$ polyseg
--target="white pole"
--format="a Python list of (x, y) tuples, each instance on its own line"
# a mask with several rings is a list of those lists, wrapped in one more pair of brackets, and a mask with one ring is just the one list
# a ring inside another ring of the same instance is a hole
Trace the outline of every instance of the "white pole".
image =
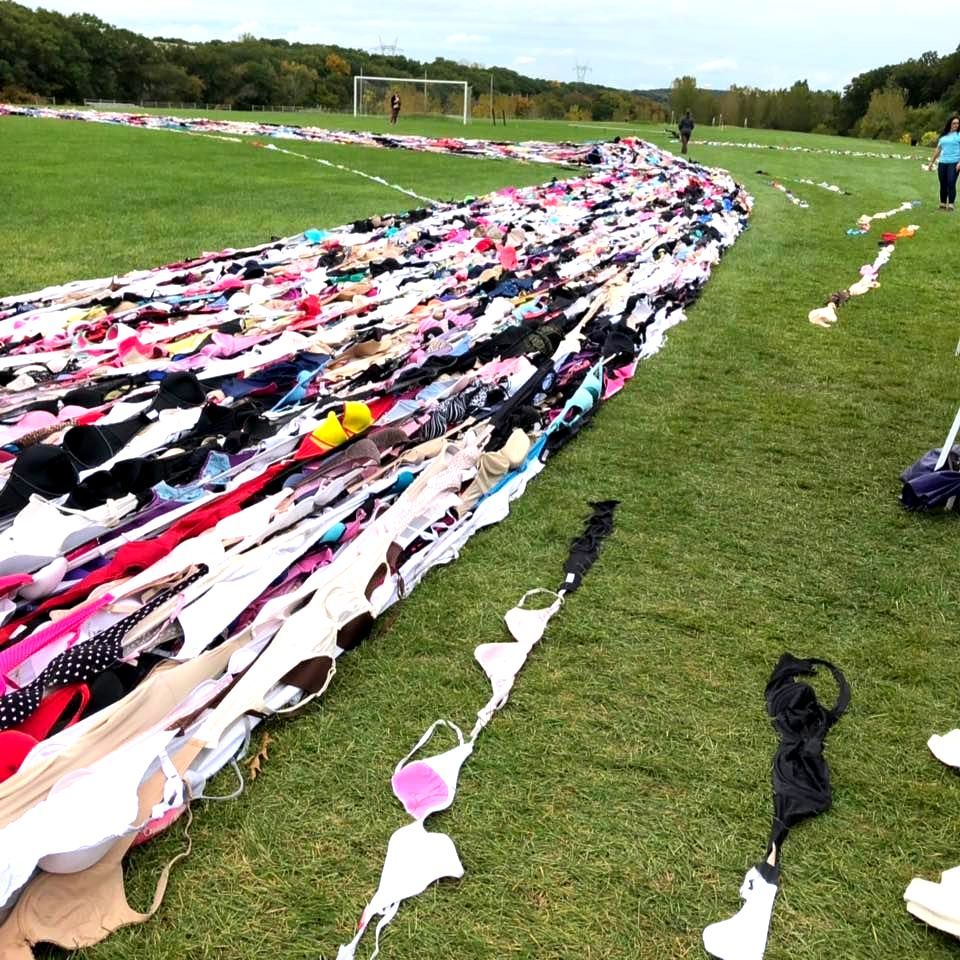
[(935, 471), (941, 470), (945, 464), (960, 430), (960, 410), (958, 410), (935, 466)]
[(463, 120), (464, 125), (467, 125), (468, 121), (467, 117), (468, 111), (469, 89), (467, 82), (464, 82), (464, 97)]
[(354, 117), (358, 117), (358, 82), (362, 76), (362, 69), (360, 75), (354, 77), (354, 82), (353, 113)]
[(425, 68), (424, 81), (424, 113), (427, 114), (427, 72)]

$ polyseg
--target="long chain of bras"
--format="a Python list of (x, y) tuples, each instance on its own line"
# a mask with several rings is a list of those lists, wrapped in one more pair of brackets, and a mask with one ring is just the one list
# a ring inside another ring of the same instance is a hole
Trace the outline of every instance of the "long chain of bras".
[[(589, 175), (321, 230), (115, 277), (68, 283), (0, 301), (0, 474), (6, 482), (0, 500), (10, 511), (0, 535), (0, 587), (11, 600), (0, 629), (0, 643), (17, 643), (52, 624), (51, 613), (76, 608), (107, 584), (150, 583), (154, 569), (172, 575), (171, 560), (223, 528), (225, 552), (174, 610), (171, 621), (185, 625), (199, 604), (218, 619), (216, 637), (193, 637), (199, 646), (236, 641), (242, 624), (258, 626), (367, 535), (392, 529), (400, 556), (391, 557), (379, 602), (340, 612), (340, 622), (385, 609), (432, 565), (450, 560), (477, 528), (506, 517), (511, 499), (632, 375), (639, 360), (654, 355), (746, 225), (752, 202), (730, 176), (673, 157), (637, 139), (580, 147), (523, 147), (552, 163), (566, 153), (590, 165)], [(470, 436), (482, 456), (461, 458), (462, 473), (447, 469), (442, 436)], [(435, 472), (443, 480), (434, 496), (410, 499), (404, 491)], [(323, 510), (343, 509), (333, 525), (319, 523), (313, 505), (318, 483), (326, 491)], [(259, 584), (249, 592), (234, 590), (233, 611), (216, 591), (239, 577)], [(44, 542), (54, 554), (37, 557), (37, 517), (43, 515)], [(272, 555), (269, 545), (281, 535), (296, 551)], [(286, 691), (293, 682), (287, 666), (273, 682)], [(285, 489), (296, 503), (270, 514)], [(41, 422), (53, 432), (25, 446)], [(92, 619), (69, 627), (95, 636)], [(8, 794), (28, 775), (12, 770)], [(311, 653), (310, 666), (329, 671), (330, 665)], [(225, 766), (234, 754), (226, 749), (212, 752)], [(477, 147), (499, 155), (501, 144)], [(431, 149), (460, 152), (439, 141)]]

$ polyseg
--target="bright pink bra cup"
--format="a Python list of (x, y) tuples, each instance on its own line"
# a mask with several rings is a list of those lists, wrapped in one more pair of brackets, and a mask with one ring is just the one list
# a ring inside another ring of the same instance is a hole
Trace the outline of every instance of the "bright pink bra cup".
[[(394, 793), (409, 815), (421, 821), (431, 814), (448, 808), (454, 800), (460, 769), (473, 750), (473, 741), (464, 742), (462, 731), (455, 725), (445, 720), (438, 720), (427, 731), (410, 753), (397, 765), (391, 782)], [(447, 726), (455, 732), (459, 741), (458, 746), (430, 758), (409, 763), (410, 758), (428, 742), (439, 726)]]
[(6, 692), (6, 676), (18, 665), (67, 633), (73, 631), (88, 618), (114, 600), (111, 594), (106, 594), (101, 597), (80, 607), (0, 652), (0, 692)]

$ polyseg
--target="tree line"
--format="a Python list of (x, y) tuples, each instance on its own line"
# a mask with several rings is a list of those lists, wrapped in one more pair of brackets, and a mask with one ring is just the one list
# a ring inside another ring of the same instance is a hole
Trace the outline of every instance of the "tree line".
[(806, 81), (798, 81), (788, 89), (766, 91), (747, 87), (732, 86), (728, 92), (701, 90), (695, 78), (687, 76), (675, 79), (668, 97), (672, 110), (678, 113), (690, 109), (699, 123), (723, 122), (736, 125), (844, 135), (927, 144), (934, 142), (949, 115), (960, 110), (960, 50), (943, 56), (928, 52), (900, 63), (876, 68), (856, 76), (841, 92), (811, 90)]
[(91, 14), (66, 15), (43, 9), (34, 10), (10, 0), (0, 0), (0, 100), (29, 100), (36, 97), (55, 98), (59, 104), (99, 100), (139, 104), (148, 101), (220, 104), (237, 109), (280, 104), (338, 110), (352, 109), (355, 74), (468, 81), (472, 88), (474, 114), (486, 115), (492, 110), (507, 116), (581, 120), (660, 121), (669, 115), (668, 107), (638, 93), (583, 83), (567, 83), (531, 78), (505, 68), (461, 63), (438, 57), (428, 64), (401, 55), (390, 56), (325, 44), (307, 44), (245, 35), (235, 41), (187, 42), (178, 38), (150, 37), (109, 25)]
[[(948, 112), (960, 109), (960, 49), (943, 57), (930, 52), (902, 63), (880, 67), (855, 77), (842, 92), (812, 90), (805, 79), (779, 91), (732, 85), (727, 91), (701, 89), (693, 76), (677, 77), (668, 91), (620, 90), (589, 83), (566, 83), (528, 77), (513, 70), (436, 58), (428, 64), (400, 55), (374, 54), (363, 50), (246, 35), (235, 41), (188, 42), (178, 38), (150, 37), (110, 25), (90, 14), (68, 15), (0, 0), (0, 100), (56, 99), (60, 104), (99, 100), (140, 104), (148, 101), (220, 104), (237, 109), (281, 105), (350, 111), (353, 98), (353, 77), (359, 74), (468, 81), (472, 89), (472, 114), (535, 118), (620, 122), (643, 121), (667, 122), (689, 108), (700, 125), (719, 124), (929, 142)], [(444, 109), (443, 94), (433, 87), (404, 93), (408, 106), (418, 110)]]
[(806, 80), (797, 81), (789, 89), (765, 90), (743, 86), (732, 86), (726, 92), (702, 90), (693, 76), (684, 76), (674, 80), (669, 95), (669, 104), (677, 117), (689, 109), (699, 124), (718, 124), (788, 130), (803, 132), (836, 133), (835, 116), (841, 97), (836, 92), (811, 90)]

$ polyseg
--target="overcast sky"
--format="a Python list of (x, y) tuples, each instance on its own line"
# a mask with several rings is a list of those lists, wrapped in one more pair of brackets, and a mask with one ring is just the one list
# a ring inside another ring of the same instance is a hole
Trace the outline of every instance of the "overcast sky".
[(135, 3), (124, 0), (47, 0), (42, 6), (67, 13), (88, 11), (111, 23), (147, 34), (180, 37), (188, 40), (233, 39), (242, 33), (371, 49), (396, 42), (405, 55), (430, 62), (435, 56), (510, 67), (532, 76), (570, 81), (577, 63), (589, 65), (588, 81), (629, 89), (665, 87), (677, 76), (692, 73), (703, 87), (726, 88), (732, 83), (769, 88), (787, 86), (798, 79), (807, 79), (811, 87), (839, 89), (857, 73), (929, 51), (950, 52), (957, 40), (946, 19), (937, 15), (937, 8), (898, 0), (809, 0), (799, 4), (782, 4), (772, 0), (575, 0), (470, 0), (367, 0), (363, 3), (333, 5), (310, 0), (285, 0), (280, 4), (255, 0), (169, 0)]

